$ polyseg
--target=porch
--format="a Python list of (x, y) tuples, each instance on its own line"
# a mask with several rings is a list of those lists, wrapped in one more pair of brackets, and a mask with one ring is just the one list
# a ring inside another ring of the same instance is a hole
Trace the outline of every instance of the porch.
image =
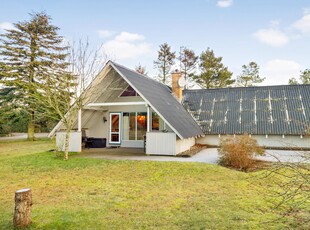
[(92, 148), (86, 149), (88, 148), (83, 148), (82, 152), (79, 154), (75, 156), (79, 157), (96, 158), (113, 159), (120, 160), (125, 158), (145, 156), (145, 154), (144, 149), (140, 148), (128, 148), (124, 147), (114, 148), (108, 147), (106, 148)]
[(89, 158), (107, 160), (124, 160), (147, 161), (151, 161), (174, 162), (200, 162), (209, 163), (208, 160), (210, 153), (197, 154), (192, 157), (180, 157), (176, 156), (158, 155), (146, 155), (143, 149), (139, 148), (127, 148), (123, 147), (115, 148), (111, 148), (97, 148), (85, 149), (79, 154), (73, 156), (73, 157), (84, 158)]

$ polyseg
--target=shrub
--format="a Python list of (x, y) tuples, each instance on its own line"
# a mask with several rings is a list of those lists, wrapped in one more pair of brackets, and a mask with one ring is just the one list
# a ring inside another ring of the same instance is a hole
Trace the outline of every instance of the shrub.
[(258, 145), (257, 141), (249, 136), (245, 134), (246, 135), (242, 135), (234, 137), (228, 137), (221, 139), (220, 147), (219, 152), (220, 156), (219, 163), (224, 166), (232, 167), (239, 170), (246, 171), (252, 167), (254, 162), (254, 155), (264, 155), (264, 149)]

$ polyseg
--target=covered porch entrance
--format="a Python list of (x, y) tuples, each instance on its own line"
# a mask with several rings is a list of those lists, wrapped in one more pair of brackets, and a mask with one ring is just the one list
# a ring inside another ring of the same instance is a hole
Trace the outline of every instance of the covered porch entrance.
[[(85, 109), (79, 113), (78, 120), (78, 131), (80, 130), (85, 133), (87, 138), (105, 138), (107, 147), (145, 148), (145, 138), (147, 133), (154, 132), (158, 132), (165, 129), (165, 122), (144, 102), (139, 102), (124, 102), (102, 103), (91, 103), (85, 106)], [(99, 115), (94, 115), (93, 118), (88, 121), (84, 121), (86, 114), (90, 112), (91, 111)]]

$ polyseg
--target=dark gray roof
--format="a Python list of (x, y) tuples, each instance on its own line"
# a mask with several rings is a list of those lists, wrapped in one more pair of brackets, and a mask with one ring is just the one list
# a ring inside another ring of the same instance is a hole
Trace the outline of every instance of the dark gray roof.
[(202, 131), (190, 114), (185, 110), (181, 103), (178, 102), (171, 94), (171, 92), (167, 86), (152, 79), (115, 63), (111, 62), (112, 65), (119, 74), (138, 92), (143, 99), (150, 103), (150, 106), (167, 122), (180, 138), (188, 138), (203, 135)]
[(279, 135), (286, 134), (297, 135), (304, 134), (309, 131), (310, 123), (310, 85), (286, 85), (282, 86), (271, 86), (255, 87), (233, 88), (214, 89), (186, 90), (183, 93), (183, 105), (193, 116), (203, 130), (205, 134), (241, 134), (245, 133), (254, 134), (271, 134)]

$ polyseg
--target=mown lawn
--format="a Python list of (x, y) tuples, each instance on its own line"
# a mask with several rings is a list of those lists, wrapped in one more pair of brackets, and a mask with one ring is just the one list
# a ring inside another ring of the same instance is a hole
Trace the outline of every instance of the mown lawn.
[(273, 205), (269, 202), (267, 185), (263, 184), (258, 173), (243, 173), (217, 166), (199, 163), (119, 161), (78, 158), (70, 157), (68, 162), (56, 157), (54, 153), (47, 151), (53, 148), (53, 143), (48, 140), (42, 140), (31, 143), (25, 141), (7, 142), (0, 142), (0, 229), (12, 229), (12, 220), (14, 205), (14, 192), (19, 189), (28, 187), (32, 188), (33, 196), (32, 229), (200, 229), (266, 229), (307, 228), (298, 224), (298, 220), (290, 217), (282, 217), (280, 211), (272, 209)]

